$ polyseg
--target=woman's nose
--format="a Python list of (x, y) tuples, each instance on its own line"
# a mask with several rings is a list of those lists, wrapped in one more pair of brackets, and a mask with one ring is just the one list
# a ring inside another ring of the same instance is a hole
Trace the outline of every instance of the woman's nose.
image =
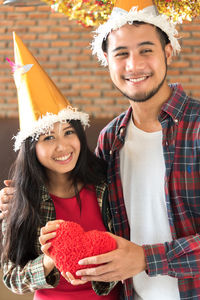
[(62, 150), (66, 148), (66, 140), (65, 142), (62, 138), (58, 138), (56, 142), (56, 150)]

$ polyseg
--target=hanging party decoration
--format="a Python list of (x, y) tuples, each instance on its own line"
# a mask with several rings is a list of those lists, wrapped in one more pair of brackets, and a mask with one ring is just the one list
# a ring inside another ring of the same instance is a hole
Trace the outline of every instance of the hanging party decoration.
[[(116, 0), (54, 0), (41, 0), (49, 4), (54, 11), (63, 13), (71, 20), (75, 20), (79, 23), (86, 27), (96, 27), (105, 22), (108, 18), (111, 13)], [(166, 15), (175, 22), (181, 23), (182, 21), (187, 20), (191, 21), (194, 18), (200, 16), (200, 0), (155, 0), (155, 4), (156, 4), (159, 12)]]
[(71, 20), (78, 20), (76, 21), (84, 26), (89, 27), (98, 26), (106, 21), (111, 12), (115, 2), (115, 0), (72, 0), (74, 1), (68, 0), (42, 0), (44, 1), (51, 5), (51, 7), (53, 11), (60, 12), (64, 14)]
[(192, 21), (193, 18), (200, 16), (200, 0), (155, 0), (155, 2), (160, 13), (166, 14), (169, 18), (176, 22), (181, 23), (185, 20)]

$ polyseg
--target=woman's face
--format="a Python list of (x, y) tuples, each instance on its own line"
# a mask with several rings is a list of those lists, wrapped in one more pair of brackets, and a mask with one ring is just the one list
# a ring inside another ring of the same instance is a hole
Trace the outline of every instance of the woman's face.
[(78, 160), (80, 152), (80, 148), (81, 148), (79, 139), (74, 128), (68, 123), (64, 123), (56, 122), (52, 130), (46, 134), (41, 135), (36, 145), (36, 155), (39, 161), (48, 171), (59, 174), (64, 174), (69, 172), (73, 170)]

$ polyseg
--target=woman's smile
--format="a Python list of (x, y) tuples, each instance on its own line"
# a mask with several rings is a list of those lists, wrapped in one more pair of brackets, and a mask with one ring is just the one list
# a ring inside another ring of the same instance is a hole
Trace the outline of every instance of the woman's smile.
[(65, 155), (57, 157), (54, 158), (55, 161), (64, 162), (68, 161), (72, 155), (72, 152), (67, 155)]
[(62, 174), (70, 172), (74, 169), (78, 160), (80, 152), (80, 142), (78, 137), (73, 127), (68, 123), (63, 124), (55, 123), (53, 127), (52, 131), (47, 134), (41, 135), (36, 145), (36, 153), (37, 157), (41, 164), (49, 170), (58, 174)]

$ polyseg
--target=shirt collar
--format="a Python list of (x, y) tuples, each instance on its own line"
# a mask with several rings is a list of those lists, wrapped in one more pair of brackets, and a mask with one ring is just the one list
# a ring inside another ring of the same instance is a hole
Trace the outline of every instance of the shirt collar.
[[(182, 84), (175, 83), (169, 85), (172, 90), (172, 93), (170, 97), (163, 105), (161, 109), (161, 112), (159, 117), (160, 121), (166, 118), (166, 113), (171, 116), (171, 117), (175, 123), (179, 122), (182, 116), (184, 110), (185, 104), (188, 98), (188, 97), (185, 93), (181, 85)], [(125, 129), (127, 126), (132, 114), (132, 107), (130, 106), (126, 112), (122, 120), (117, 133), (124, 136), (125, 134)]]
[(181, 120), (185, 106), (185, 104), (187, 101), (188, 97), (183, 90), (181, 84), (175, 84), (170, 84), (170, 88), (172, 89), (172, 93), (169, 99), (163, 104), (159, 118), (161, 121), (166, 115), (166, 113), (171, 116), (171, 117), (175, 123), (179, 122)]
[(132, 115), (132, 107), (130, 106), (126, 112), (122, 120), (118, 129), (118, 134), (122, 136), (125, 136), (125, 129), (127, 126), (130, 119)]
[(49, 200), (50, 199), (51, 199), (50, 195), (46, 187), (43, 185), (41, 188), (41, 193), (42, 201), (45, 202)]

